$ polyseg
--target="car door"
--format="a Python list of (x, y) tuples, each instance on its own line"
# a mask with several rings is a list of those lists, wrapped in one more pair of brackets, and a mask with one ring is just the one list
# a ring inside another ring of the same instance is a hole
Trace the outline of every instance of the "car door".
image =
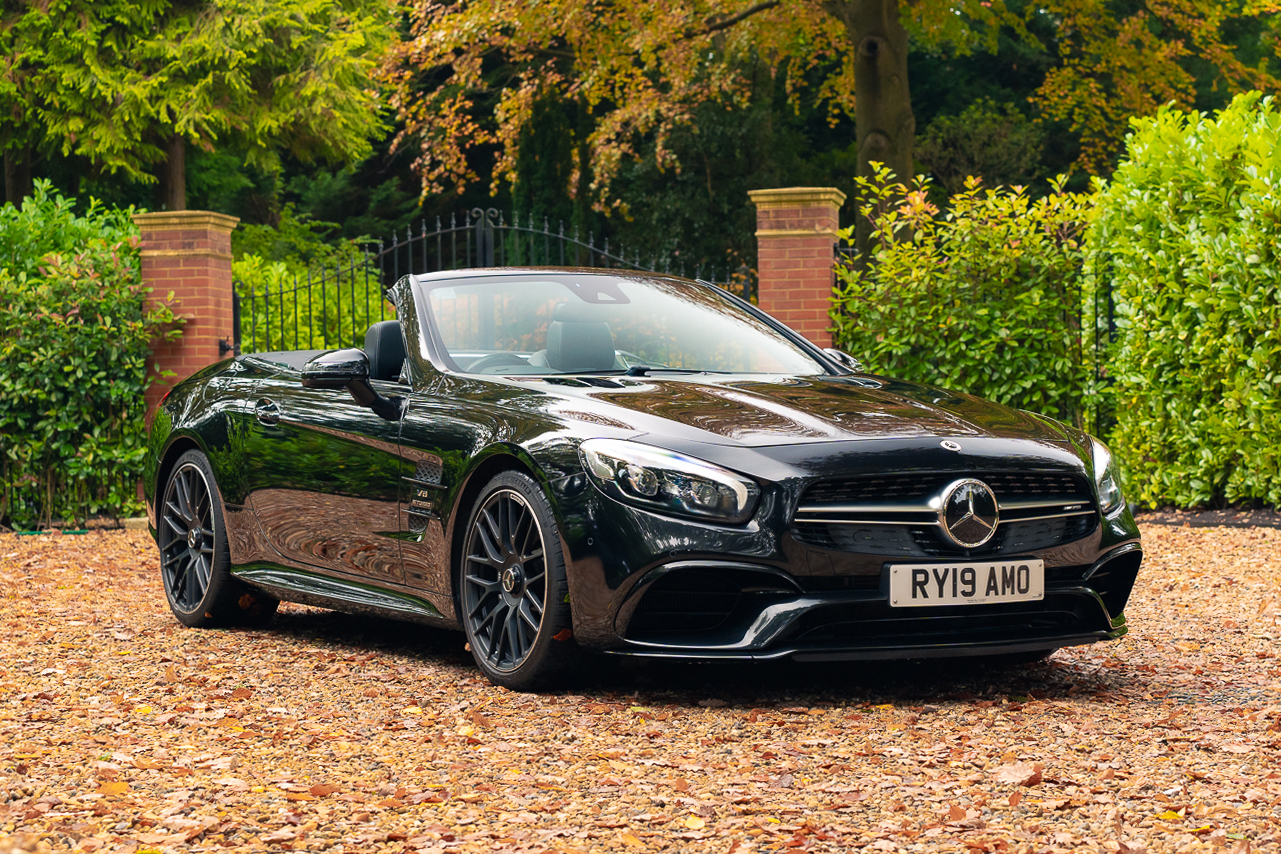
[[(249, 480), (249, 503), (267, 539), (287, 564), (388, 583), (403, 582), (399, 538), (399, 498), (402, 464), (399, 454), (400, 420), (386, 420), (353, 400), (347, 390), (303, 389), (298, 372), (284, 371), (260, 382), (250, 403), (252, 435)], [(382, 395), (404, 394), (405, 388), (395, 383), (372, 382)]]

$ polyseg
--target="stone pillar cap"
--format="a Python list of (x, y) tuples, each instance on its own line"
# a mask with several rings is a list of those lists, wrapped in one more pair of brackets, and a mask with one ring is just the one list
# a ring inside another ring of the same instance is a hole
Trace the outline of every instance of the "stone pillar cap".
[(133, 222), (141, 228), (156, 230), (207, 228), (224, 231), (230, 233), (240, 221), (238, 217), (210, 211), (186, 210), (178, 211), (143, 212), (132, 215)]
[(840, 207), (846, 199), (846, 194), (837, 188), (829, 187), (795, 187), (791, 188), (765, 189), (749, 191), (749, 197), (761, 210), (787, 208), (799, 208), (829, 206)]

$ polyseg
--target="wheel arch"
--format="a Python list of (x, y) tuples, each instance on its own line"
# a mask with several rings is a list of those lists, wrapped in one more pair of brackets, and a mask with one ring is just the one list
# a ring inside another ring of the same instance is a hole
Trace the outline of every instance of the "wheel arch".
[(476, 500), (484, 486), (494, 477), (503, 472), (516, 471), (530, 476), (549, 499), (554, 511), (555, 505), (548, 490), (546, 474), (522, 448), (506, 445), (496, 445), (478, 455), (478, 462), (465, 474), (462, 485), (457, 490), (449, 512), (447, 533), (449, 547), (451, 595), (455, 609), (455, 616), (461, 619), (459, 611), (459, 574), (461, 570), (461, 557), (467, 519)]
[[(160, 504), (163, 500), (164, 487), (174, 466), (179, 458), (189, 450), (197, 450), (205, 454), (205, 450), (193, 436), (184, 433), (172, 436), (167, 446), (160, 456), (160, 460), (156, 470), (153, 492), (155, 503), (155, 508), (152, 520), (152, 536), (154, 540), (158, 534)], [(214, 489), (218, 488), (215, 482)]]

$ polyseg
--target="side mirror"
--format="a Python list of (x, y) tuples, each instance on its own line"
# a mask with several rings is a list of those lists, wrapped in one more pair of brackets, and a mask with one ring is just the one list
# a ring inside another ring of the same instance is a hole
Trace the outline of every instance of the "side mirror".
[(324, 352), (303, 365), (301, 384), (304, 388), (327, 389), (346, 389), (359, 405), (368, 407), (385, 420), (396, 420), (400, 417), (402, 399), (383, 397), (369, 385), (370, 362), (364, 350), (356, 348)]
[(861, 373), (863, 370), (863, 364), (857, 359), (841, 350), (834, 348), (824, 348), (824, 353), (836, 363), (854, 373)]
[(330, 389), (338, 389), (347, 388), (351, 383), (363, 381), (367, 384), (370, 376), (370, 363), (367, 355), (362, 349), (350, 348), (325, 352), (308, 361), (302, 369), (302, 386), (307, 388)]

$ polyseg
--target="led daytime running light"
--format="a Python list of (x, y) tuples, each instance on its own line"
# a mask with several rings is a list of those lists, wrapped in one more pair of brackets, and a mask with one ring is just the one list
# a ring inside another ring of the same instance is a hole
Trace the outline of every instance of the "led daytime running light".
[(1101, 441), (1091, 438), (1095, 482), (1100, 504), (1100, 510), (1105, 515), (1112, 512), (1123, 503), (1123, 497), (1111, 453)]

